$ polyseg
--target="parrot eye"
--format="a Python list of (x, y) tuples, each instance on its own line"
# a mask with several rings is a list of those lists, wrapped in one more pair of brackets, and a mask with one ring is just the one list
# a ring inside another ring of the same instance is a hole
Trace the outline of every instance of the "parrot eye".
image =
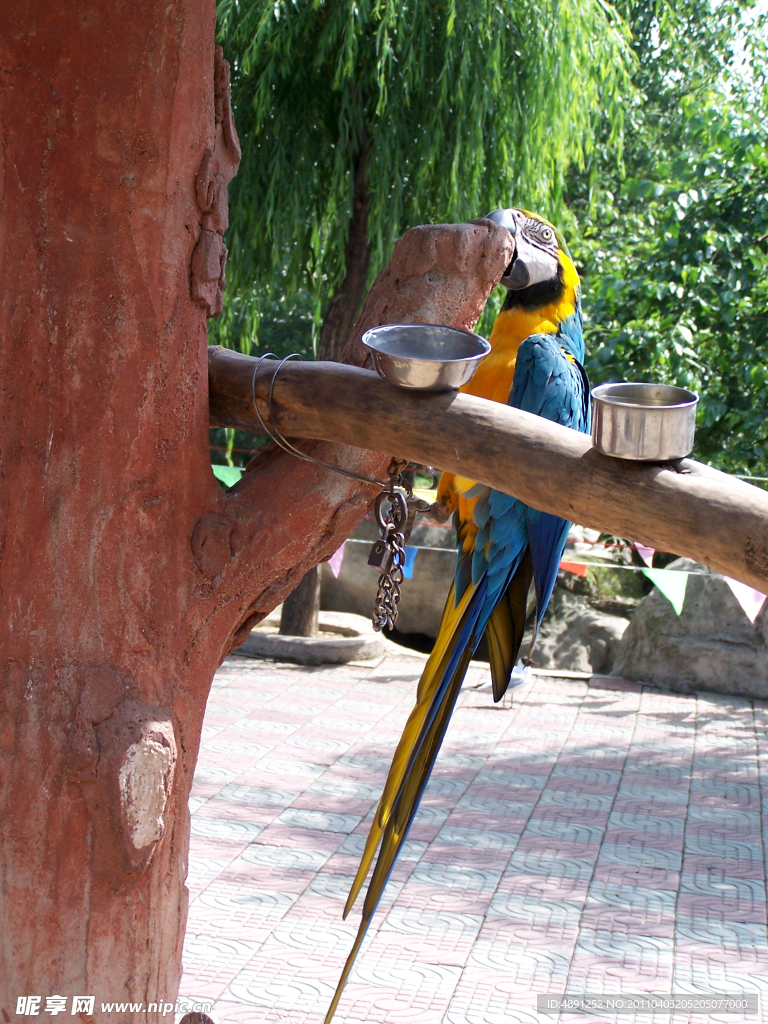
[(526, 232), (534, 242), (549, 246), (555, 244), (556, 238), (554, 230), (547, 225), (529, 218), (526, 222)]

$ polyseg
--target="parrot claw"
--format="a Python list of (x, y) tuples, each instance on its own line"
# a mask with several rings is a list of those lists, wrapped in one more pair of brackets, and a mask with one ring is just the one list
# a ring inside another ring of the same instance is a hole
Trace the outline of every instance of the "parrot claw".
[(437, 525), (443, 525), (451, 517), (451, 512), (441, 500), (430, 504), (423, 510), (419, 510), (419, 515), (430, 524)]

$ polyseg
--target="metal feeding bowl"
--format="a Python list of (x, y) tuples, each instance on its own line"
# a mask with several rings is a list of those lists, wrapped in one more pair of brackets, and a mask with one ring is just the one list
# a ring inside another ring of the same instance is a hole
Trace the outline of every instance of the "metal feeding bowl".
[(428, 391), (441, 391), (456, 390), (469, 381), (480, 362), (491, 350), (489, 343), (480, 336), (465, 330), (430, 324), (398, 324), (378, 327), (365, 332), (361, 341), (371, 350), (374, 366), (380, 376), (400, 387)]
[(695, 425), (695, 415), (698, 396), (692, 391), (674, 386), (648, 383), (619, 383), (601, 385), (593, 389), (592, 436), (594, 448), (607, 455), (632, 460), (656, 462), (678, 459), (687, 456), (693, 448)]

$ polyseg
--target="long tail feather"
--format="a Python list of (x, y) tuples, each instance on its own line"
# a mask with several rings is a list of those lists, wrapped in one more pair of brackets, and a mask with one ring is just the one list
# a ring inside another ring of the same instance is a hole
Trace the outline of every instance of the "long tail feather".
[(424, 668), (417, 693), (417, 703), (410, 715), (396, 749), (382, 795), (380, 799), (357, 872), (352, 884), (343, 914), (345, 919), (353, 906), (365, 881), (403, 780), (409, 771), (409, 766), (419, 745), (419, 738), (431, 709), (432, 700), (446, 676), (451, 660), (455, 657), (457, 636), (463, 634), (467, 617), (471, 614), (472, 600), (476, 592), (475, 588), (468, 588), (458, 607), (454, 606), (453, 587), (447, 598), (440, 629), (431, 655)]
[(324, 1020), (324, 1024), (330, 1024), (337, 1008), (347, 980), (358, 953), (369, 928), (371, 918), (369, 917), (362, 920), (352, 949), (347, 959), (332, 1000)]
[(448, 596), (440, 629), (433, 653), (426, 665), (419, 684), (417, 703), (409, 718), (395, 754), (387, 780), (345, 908), (344, 917), (348, 914), (360, 890), (381, 841), (381, 848), (364, 902), (362, 917), (355, 942), (346, 962), (325, 1021), (329, 1024), (400, 851), (410, 829), (447, 729), (469, 663), (478, 641), (476, 629), (485, 589), (483, 580), (480, 586), (469, 588), (456, 609), (452, 591)]
[(527, 549), (507, 588), (504, 595), (491, 614), (486, 632), (489, 650), (494, 702), (499, 702), (507, 690), (513, 669), (518, 657), (523, 638), (527, 616), (527, 601), (533, 575), (533, 568), (530, 553)]
[(355, 941), (347, 959), (324, 1023), (329, 1024), (338, 1004), (343, 991), (401, 849), (407, 838), (448, 726), (472, 652), (468, 650), (463, 653), (459, 664), (454, 672), (446, 698), (428, 727), (420, 745), (420, 752), (411, 772), (399, 791), (394, 807), (394, 813), (389, 819), (384, 832), (381, 849), (364, 902), (363, 913)]

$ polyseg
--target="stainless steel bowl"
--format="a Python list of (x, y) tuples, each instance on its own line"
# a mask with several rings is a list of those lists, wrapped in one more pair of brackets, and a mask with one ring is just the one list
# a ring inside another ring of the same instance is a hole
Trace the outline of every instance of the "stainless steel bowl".
[(378, 327), (365, 332), (361, 341), (371, 350), (374, 366), (379, 375), (400, 387), (429, 391), (444, 391), (457, 389), (470, 380), (478, 364), (491, 350), (488, 342), (480, 336), (465, 330), (430, 324), (397, 324)]
[(689, 390), (673, 386), (649, 383), (618, 383), (600, 385), (592, 390), (592, 439), (595, 448), (606, 455), (641, 461), (666, 461), (686, 457), (694, 447), (695, 415), (698, 396)]

